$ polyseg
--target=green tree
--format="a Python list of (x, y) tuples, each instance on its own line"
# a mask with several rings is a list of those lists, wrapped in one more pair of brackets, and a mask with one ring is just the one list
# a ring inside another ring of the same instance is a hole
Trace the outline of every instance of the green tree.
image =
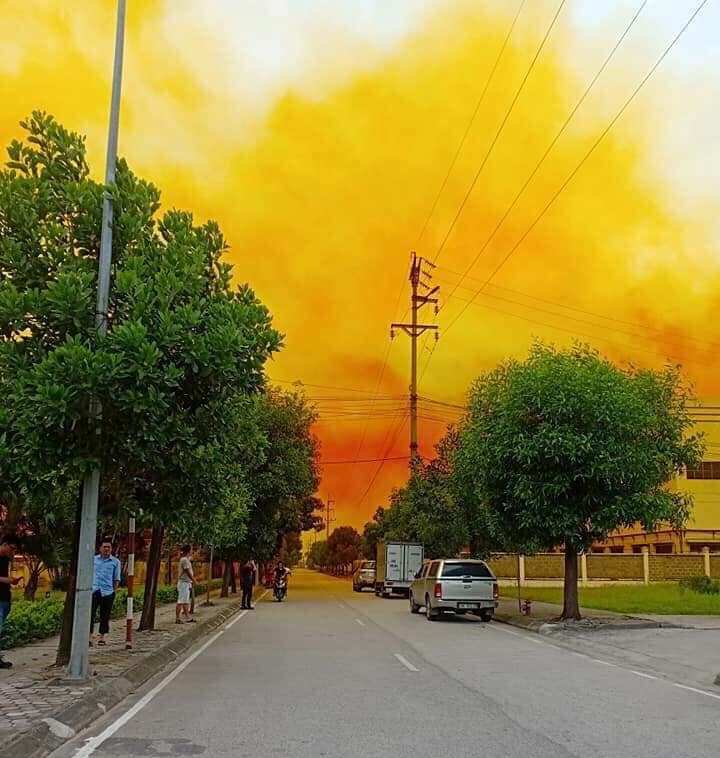
[(455, 498), (451, 464), (451, 456), (456, 452), (457, 436), (452, 429), (437, 446), (437, 457), (428, 463), (421, 463), (413, 470), (406, 485), (393, 491), (390, 498), (390, 508), (383, 512), (380, 526), (383, 540), (417, 541), (423, 544), (427, 557), (453, 557), (470, 544), (465, 512), (458, 506)]
[[(35, 112), (24, 124), (28, 139), (10, 144), (8, 169), (0, 172), (0, 454), (3, 488), (28, 503), (43, 503), (55, 491), (73, 487), (91, 467), (101, 464), (103, 475), (102, 510), (118, 512), (122, 507), (142, 512), (161, 531), (191, 492), (205, 493), (196, 499), (196, 515), (221, 507), (229, 491), (222, 481), (232, 463), (226, 457), (221, 435), (225, 405), (238, 395), (262, 392), (265, 362), (281, 345), (281, 337), (271, 326), (270, 314), (247, 286), (233, 287), (231, 266), (221, 260), (227, 246), (216, 223), (195, 224), (189, 213), (172, 210), (160, 215), (160, 191), (134, 176), (124, 161), (119, 161), (116, 185), (110, 188), (114, 199), (113, 273), (107, 337), (100, 338), (94, 327), (95, 294), (103, 186), (89, 179), (84, 140), (44, 114)], [(99, 449), (88, 401), (92, 396), (102, 404), (103, 423)]]
[(691, 502), (688, 495), (668, 489), (669, 480), (702, 457), (701, 437), (689, 433), (692, 423), (685, 406), (691, 397), (676, 368), (670, 366), (661, 371), (617, 367), (587, 346), (577, 345), (564, 351), (538, 343), (524, 362), (510, 360), (477, 379), (470, 392), (468, 413), (460, 428), (459, 446), (455, 459), (455, 476), (473, 532), (484, 532), (506, 548), (533, 551), (565, 546), (564, 620), (580, 618), (577, 590), (578, 554), (614, 530), (640, 523), (649, 530), (662, 521), (679, 528), (686, 520)]

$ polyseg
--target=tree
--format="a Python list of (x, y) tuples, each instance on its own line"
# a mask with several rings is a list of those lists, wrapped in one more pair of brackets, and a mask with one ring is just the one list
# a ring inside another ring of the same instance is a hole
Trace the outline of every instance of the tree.
[(335, 567), (345, 567), (351, 564), (360, 557), (361, 536), (353, 527), (347, 526), (342, 526), (335, 529), (330, 535), (327, 541), (330, 561)]
[(470, 392), (468, 413), (461, 425), (455, 463), (457, 485), (467, 508), (471, 530), (486, 532), (507, 549), (539, 550), (565, 546), (565, 570), (563, 619), (580, 619), (577, 590), (578, 554), (614, 530), (640, 523), (649, 531), (662, 521), (679, 528), (686, 520), (691, 502), (686, 494), (669, 490), (666, 483), (676, 474), (700, 460), (702, 449), (700, 436), (689, 434), (692, 423), (685, 406), (691, 397), (676, 368), (668, 367), (660, 371), (616, 366), (587, 346), (578, 345), (562, 351), (538, 342), (523, 363), (511, 359), (478, 379)]
[(437, 457), (428, 463), (421, 462), (414, 468), (406, 485), (393, 491), (390, 498), (390, 508), (382, 512), (378, 528), (384, 540), (416, 541), (423, 543), (426, 556), (430, 558), (456, 556), (470, 541), (465, 514), (456, 502), (451, 471), (451, 457), (455, 452), (457, 444), (457, 434), (451, 429), (437, 446)]
[(319, 483), (318, 464), (318, 443), (311, 430), (316, 418), (316, 413), (301, 394), (268, 389), (254, 398), (254, 414), (261, 438), (257, 453), (249, 459), (246, 473), (249, 490), (252, 496), (248, 521), (248, 531), (239, 553), (241, 559), (252, 558), (260, 562), (270, 561), (279, 552), (284, 534), (303, 531), (315, 527), (317, 519), (314, 515), (319, 501), (313, 495)]
[(284, 535), (279, 556), (285, 565), (291, 567), (295, 566), (300, 562), (302, 555), (302, 540), (300, 534), (296, 532), (290, 532)]
[(384, 537), (385, 525), (384, 520), (386, 510), (382, 507), (378, 507), (373, 517), (373, 519), (365, 524), (362, 537), (361, 550), (363, 557), (369, 560), (376, 560), (377, 543), (383, 541)]
[(308, 554), (308, 568), (321, 569), (327, 568), (330, 564), (330, 553), (327, 541), (323, 540), (313, 543)]
[[(93, 326), (103, 186), (90, 180), (83, 138), (62, 128), (51, 116), (36, 112), (24, 124), (28, 139), (10, 144), (8, 169), (0, 172), (0, 473), (2, 488), (29, 505), (41, 504), (59, 490), (72, 490), (91, 468), (102, 465), (102, 513), (133, 509), (156, 527), (158, 536), (190, 493), (204, 492), (196, 516), (221, 505), (228, 465), (222, 434), (225, 407), (235, 396), (261, 392), (265, 384), (264, 363), (281, 345), (281, 336), (272, 328), (270, 315), (249, 287), (232, 285), (232, 267), (221, 260), (227, 246), (216, 223), (195, 224), (190, 213), (172, 210), (160, 215), (160, 193), (154, 186), (135, 177), (124, 161), (119, 161), (116, 184), (110, 188), (114, 201), (113, 271), (107, 336), (101, 337)], [(95, 424), (88, 407), (91, 396), (101, 403), (103, 419), (99, 458)], [(160, 550), (150, 550), (150, 558), (159, 560)]]

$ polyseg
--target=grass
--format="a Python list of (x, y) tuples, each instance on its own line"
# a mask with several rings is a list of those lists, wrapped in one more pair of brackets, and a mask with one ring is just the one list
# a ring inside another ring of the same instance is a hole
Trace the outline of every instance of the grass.
[[(655, 614), (720, 615), (720, 595), (711, 595), (701, 594), (681, 587), (676, 583), (660, 583), (648, 585), (612, 585), (579, 589), (580, 605), (589, 609), (604, 610), (627, 614)], [(521, 598), (542, 602), (562, 604), (562, 588), (538, 587), (522, 587)], [(517, 598), (517, 587), (501, 587), (501, 596), (505, 598)]]

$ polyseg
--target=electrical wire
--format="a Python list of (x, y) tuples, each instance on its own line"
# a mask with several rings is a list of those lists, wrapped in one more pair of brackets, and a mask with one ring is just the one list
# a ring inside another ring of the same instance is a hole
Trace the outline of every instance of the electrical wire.
[(494, 149), (537, 62), (567, 0), (561, 0), (553, 17), (544, 35), (506, 112), (495, 135), (488, 148), (474, 176), (440, 245), (433, 258), (433, 262), (437, 261), (443, 250), (472, 193), (483, 170)]
[[(495, 267), (487, 278), (487, 282), (478, 292), (482, 292), (519, 248), (552, 206), (559, 196), (571, 182), (617, 122), (622, 116), (644, 86), (653, 75), (707, 3), (707, 0), (702, 0), (695, 10), (648, 71), (608, 124), (602, 131), (579, 162), (554, 193), (526, 230)], [(461, 318), (475, 298), (472, 298), (454, 318), (446, 328), (445, 333)]]
[(595, 74), (555, 135), (508, 207), (500, 218), (492, 231), (468, 266), (450, 295), (455, 293), (459, 285), (474, 267), (516, 205), (519, 200), (561, 137), (565, 132), (570, 123), (587, 98), (597, 82), (624, 41), (647, 4), (647, 0), (643, 0), (618, 39), (605, 58), (600, 67)]
[(420, 244), (447, 184), (454, 168), (470, 133), (490, 85), (494, 77), (500, 62), (510, 39), (526, 0), (521, 0), (508, 32), (503, 42), (470, 118), (446, 173), (424, 222), (415, 244), (415, 249), (419, 248)]

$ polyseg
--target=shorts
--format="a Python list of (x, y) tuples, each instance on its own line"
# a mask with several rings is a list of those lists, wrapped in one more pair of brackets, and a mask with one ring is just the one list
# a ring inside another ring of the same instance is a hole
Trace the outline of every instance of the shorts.
[(188, 582), (178, 582), (177, 587), (178, 595), (177, 604), (190, 604), (191, 600), (191, 584)]

